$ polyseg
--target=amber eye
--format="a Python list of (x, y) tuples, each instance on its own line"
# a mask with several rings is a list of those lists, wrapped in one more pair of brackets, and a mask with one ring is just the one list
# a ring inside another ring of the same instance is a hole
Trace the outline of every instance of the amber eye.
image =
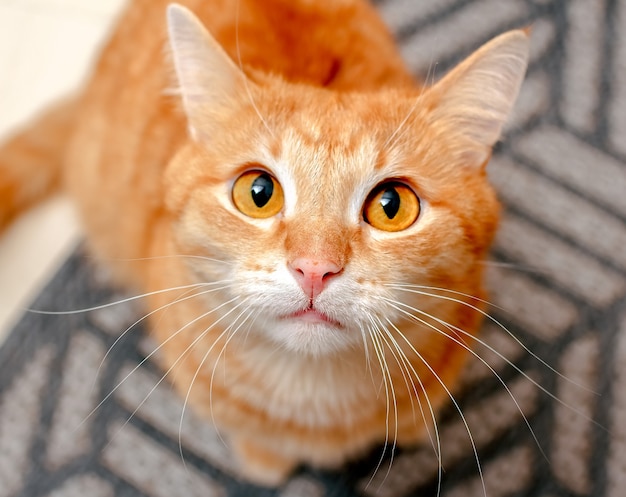
[(363, 212), (364, 220), (375, 228), (384, 231), (394, 232), (404, 230), (413, 224), (419, 215), (420, 209), (420, 202), (418, 198), (411, 188), (402, 183), (396, 182), (388, 182), (379, 185), (370, 193), (365, 203)]
[(239, 211), (248, 216), (255, 218), (269, 218), (279, 213), (283, 207), (284, 201), (283, 191), (277, 180), (271, 175), (265, 171), (254, 170), (243, 173), (235, 182), (232, 191), (232, 198), (235, 205)]

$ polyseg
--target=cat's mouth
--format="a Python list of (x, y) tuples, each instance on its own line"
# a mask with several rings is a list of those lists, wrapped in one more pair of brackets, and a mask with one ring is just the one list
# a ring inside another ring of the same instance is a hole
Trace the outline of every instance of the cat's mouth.
[(313, 307), (309, 307), (309, 308), (301, 310), (286, 316), (282, 319), (296, 320), (300, 322), (315, 324), (325, 324), (337, 327), (343, 327), (339, 322), (334, 320), (322, 312), (321, 312)]

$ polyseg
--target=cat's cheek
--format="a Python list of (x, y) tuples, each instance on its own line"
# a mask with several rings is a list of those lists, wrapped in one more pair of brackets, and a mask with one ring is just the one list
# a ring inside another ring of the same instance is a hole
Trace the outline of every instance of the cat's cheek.
[(275, 231), (276, 219), (251, 220), (235, 210), (223, 196), (221, 190), (213, 188), (198, 188), (193, 192), (182, 211), (173, 216), (173, 224), (174, 236), (180, 248), (187, 252), (199, 255), (204, 255), (222, 258), (226, 261), (245, 256), (249, 257), (258, 252), (263, 252), (262, 247), (267, 247), (267, 241)]

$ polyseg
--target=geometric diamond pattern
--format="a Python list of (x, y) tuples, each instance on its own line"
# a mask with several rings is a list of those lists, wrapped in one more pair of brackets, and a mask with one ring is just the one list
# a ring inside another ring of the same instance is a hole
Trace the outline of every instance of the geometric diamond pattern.
[[(626, 480), (626, 155), (626, 0), (380, 0), (375, 3), (397, 37), (404, 56), (415, 73), (434, 80), (480, 44), (508, 28), (533, 25), (531, 63), (513, 119), (488, 168), (506, 209), (489, 268), (493, 321), (487, 321), (458, 393), (440, 417), (441, 462), (429, 442), (413, 450), (374, 449), (371, 455), (335, 473), (301, 468), (282, 489), (267, 490), (240, 481), (237, 464), (209, 422), (186, 410), (151, 361), (141, 362), (155, 347), (137, 326), (118, 338), (141, 315), (137, 305), (126, 303), (91, 312), (56, 316), (27, 313), (0, 349), (0, 497), (97, 497), (242, 496), (321, 497), (325, 496), (396, 497), (439, 494), (446, 497), (523, 497), (616, 497), (624, 495)], [(101, 270), (93, 267), (79, 248), (31, 307), (59, 311), (86, 308), (124, 298), (110, 289)]]

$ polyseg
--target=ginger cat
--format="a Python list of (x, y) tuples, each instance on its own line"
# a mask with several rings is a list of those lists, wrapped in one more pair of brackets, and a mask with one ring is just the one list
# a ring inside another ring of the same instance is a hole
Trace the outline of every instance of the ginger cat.
[(240, 459), (243, 472), (253, 481), (275, 486), (302, 462), (331, 469), (377, 444), (415, 444), (427, 436), (455, 384), (480, 325), (483, 263), (498, 223), (498, 202), (486, 178), (485, 166), (515, 100), (527, 65), (528, 37), (522, 30), (507, 32), (482, 47), (429, 89), (414, 83), (380, 18), (364, 0), (181, 0), (181, 5), (169, 5), (163, 0), (132, 0), (82, 94), (56, 107), (0, 148), (0, 225), (54, 189), (62, 187), (73, 197), (82, 217), (91, 250), (114, 269), (121, 284), (144, 294), (152, 333), (160, 345), (162, 367), (182, 396), (219, 428)]

